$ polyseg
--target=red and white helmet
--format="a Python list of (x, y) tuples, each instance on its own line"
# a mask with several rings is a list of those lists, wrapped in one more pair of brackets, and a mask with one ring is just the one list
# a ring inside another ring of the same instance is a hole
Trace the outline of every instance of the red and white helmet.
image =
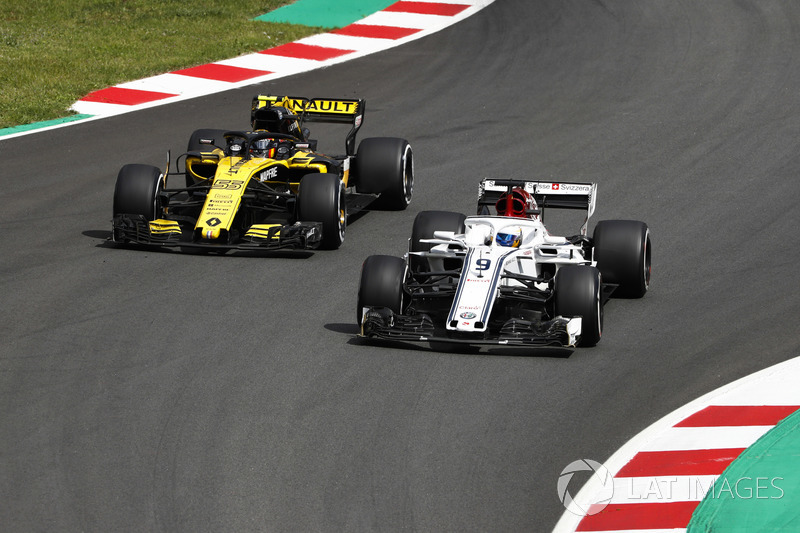
[(521, 187), (514, 187), (511, 191), (502, 195), (495, 205), (498, 215), (503, 216), (523, 218), (534, 218), (538, 216), (528, 211), (538, 209), (536, 202), (532, 195)]

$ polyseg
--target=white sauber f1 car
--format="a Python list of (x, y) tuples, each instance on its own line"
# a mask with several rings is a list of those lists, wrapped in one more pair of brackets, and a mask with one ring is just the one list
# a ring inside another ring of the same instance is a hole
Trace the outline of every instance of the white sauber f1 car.
[[(598, 221), (591, 238), (587, 236), (588, 221), (595, 209), (597, 184), (484, 179), (479, 185), (478, 216), (442, 211), (421, 211), (414, 221), (409, 250), (404, 258), (382, 255), (369, 256), (363, 264), (356, 312), (362, 338), (373, 339), (504, 346), (593, 346), (600, 340), (603, 328), (603, 306), (611, 295), (638, 299), (648, 291), (651, 266), (650, 231), (645, 223), (631, 220)], [(570, 237), (551, 236), (543, 222), (546, 208), (584, 209), (587, 214), (578, 234)]]

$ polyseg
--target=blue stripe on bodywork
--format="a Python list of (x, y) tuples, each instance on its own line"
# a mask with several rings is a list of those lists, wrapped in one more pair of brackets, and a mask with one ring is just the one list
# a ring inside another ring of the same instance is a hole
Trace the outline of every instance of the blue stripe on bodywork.
[(481, 321), (486, 325), (492, 306), (488, 304), (493, 300), (495, 295), (499, 289), (499, 280), (506, 258), (517, 250), (514, 249), (503, 255), (498, 258), (498, 265), (492, 280), (492, 287), (488, 294), (486, 299), (484, 302), (484, 312), (481, 317)]
[[(513, 249), (498, 257), (496, 261), (497, 263), (493, 272), (491, 281), (492, 287), (488, 293), (483, 305), (483, 309), (480, 321), (486, 324), (490, 311), (488, 303), (492, 300), (497, 292), (499, 286), (498, 284), (506, 258), (516, 252), (518, 249)], [(462, 276), (457, 287), (456, 294), (451, 307), (451, 313), (448, 315), (447, 324), (456, 318), (457, 305), (466, 283), (466, 277), (468, 277), (473, 255), (476, 249), (472, 248), (468, 253), (464, 262), (466, 272), (462, 271)]]
[[(471, 259), (475, 249), (471, 249), (467, 254), (464, 261), (464, 267), (462, 267), (462, 276), (459, 281), (453, 303), (451, 306), (451, 311), (448, 317), (446, 326), (454, 319), (457, 308), (457, 302), (459, 301), (461, 293), (463, 292), (463, 288), (466, 283), (466, 278), (469, 274), (469, 267), (471, 264)], [(466, 269), (466, 273), (464, 273), (464, 269)]]

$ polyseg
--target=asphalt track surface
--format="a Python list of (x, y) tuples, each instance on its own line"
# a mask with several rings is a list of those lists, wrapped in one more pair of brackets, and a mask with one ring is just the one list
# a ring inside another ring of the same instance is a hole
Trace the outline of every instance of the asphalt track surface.
[[(681, 405), (727, 382), (799, 354), (800, 222), (797, 139), (800, 133), (800, 6), (792, 2), (612, 2), (501, 0), (449, 29), (389, 51), (274, 82), (0, 142), (3, 164), (0, 176), (0, 291), (0, 525), (4, 531), (372, 531), (549, 531), (563, 511), (555, 491), (561, 468), (579, 457), (603, 461), (640, 430)], [(643, 300), (612, 300), (606, 309), (605, 334), (597, 347), (568, 355), (452, 352), (368, 346), (355, 341), (354, 309), (360, 264), (369, 253), (403, 254), (414, 214), (427, 208), (473, 212), (478, 179), (488, 176), (599, 182), (597, 217), (642, 219), (651, 226), (654, 260), (652, 289)], [(304, 257), (187, 256), (169, 252), (117, 249), (108, 245), (114, 179), (120, 166), (131, 161), (162, 165), (166, 148), (180, 153), (195, 127), (245, 128), (250, 98), (258, 92), (367, 98), (367, 112), (360, 136), (406, 136), (414, 147), (418, 180), (412, 205), (407, 212), (370, 212), (351, 223), (343, 249)]]

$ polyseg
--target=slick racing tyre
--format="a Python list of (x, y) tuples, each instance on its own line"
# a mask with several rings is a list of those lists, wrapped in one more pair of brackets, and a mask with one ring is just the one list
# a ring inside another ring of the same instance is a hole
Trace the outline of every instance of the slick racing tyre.
[(116, 182), (113, 201), (113, 215), (123, 214), (144, 216), (148, 221), (161, 218), (163, 211), (159, 197), (159, 193), (162, 187), (162, 175), (161, 170), (154, 166), (139, 164), (128, 164), (123, 166), (119, 172)]
[[(465, 227), (464, 223), (466, 216), (460, 213), (444, 211), (421, 211), (415, 218), (412, 229), (410, 251), (414, 252), (425, 251), (430, 251), (432, 244), (428, 243), (423, 243), (421, 239), (428, 239), (433, 238), (435, 231), (452, 231), (458, 234), (465, 232)], [(409, 255), (409, 263), (413, 272), (420, 272), (429, 271), (428, 262), (423, 258), (413, 255)]]
[(414, 177), (413, 152), (410, 145), (406, 140), (398, 138), (380, 137), (363, 139), (360, 143), (357, 152), (355, 170), (357, 191), (363, 194), (381, 194), (375, 205), (379, 208), (393, 210), (404, 210), (410, 204), (413, 193)]
[(346, 209), (345, 188), (343, 183), (336, 174), (308, 174), (301, 179), (298, 192), (298, 221), (322, 223), (322, 230), (321, 249), (338, 249), (344, 241), (346, 225)]
[(555, 279), (555, 315), (569, 317), (582, 316), (582, 331), (578, 342), (578, 346), (594, 346), (601, 338), (603, 326), (603, 311), (601, 303), (601, 273), (596, 267), (577, 265), (567, 265), (562, 267), (557, 271)]
[(390, 309), (393, 313), (398, 314), (402, 312), (403, 296), (403, 284), (405, 276), (405, 263), (403, 259), (397, 257), (384, 255), (371, 255), (365, 260), (362, 266), (357, 305), (357, 323), (361, 326), (363, 307), (384, 307)]
[(593, 232), (594, 259), (605, 283), (619, 285), (612, 295), (631, 298), (641, 298), (649, 288), (651, 268), (651, 250), (649, 228), (644, 222), (629, 220), (607, 220), (598, 222)]
[[(227, 130), (217, 129), (198, 129), (193, 132), (187, 144), (187, 152), (209, 152), (216, 148), (225, 149), (227, 144), (224, 134)], [(195, 171), (201, 173), (201, 175), (207, 178), (212, 178), (216, 169), (216, 165), (197, 165), (200, 167), (207, 167), (207, 171), (201, 168), (195, 168)], [(187, 169), (185, 178), (187, 187), (192, 186), (195, 182)], [(200, 140), (213, 140), (213, 145), (201, 143)]]

